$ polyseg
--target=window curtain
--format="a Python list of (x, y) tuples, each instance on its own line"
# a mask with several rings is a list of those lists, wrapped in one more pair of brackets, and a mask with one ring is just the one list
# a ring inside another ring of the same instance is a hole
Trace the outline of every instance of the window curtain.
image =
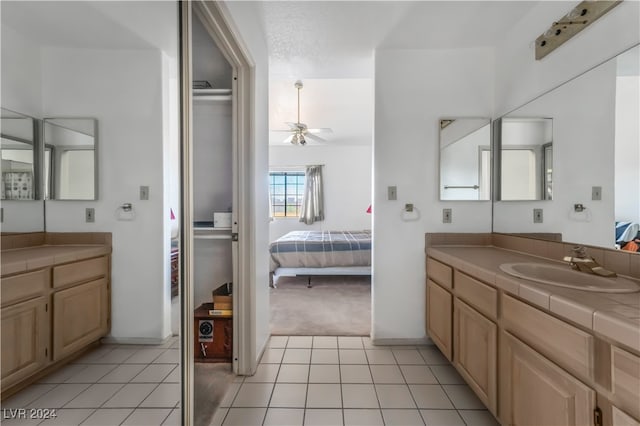
[(311, 166), (307, 166), (305, 174), (305, 189), (302, 202), (299, 221), (309, 225), (315, 222), (324, 220), (323, 186), (322, 181), (322, 166), (318, 165), (313, 165)]

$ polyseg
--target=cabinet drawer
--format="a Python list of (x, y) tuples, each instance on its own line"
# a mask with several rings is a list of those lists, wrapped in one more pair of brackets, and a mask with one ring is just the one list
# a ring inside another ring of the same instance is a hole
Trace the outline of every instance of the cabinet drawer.
[(18, 301), (25, 300), (41, 295), (44, 291), (50, 287), (50, 283), (51, 269), (43, 269), (36, 271), (4, 278), (2, 278), (1, 294), (2, 306), (14, 303)]
[(454, 274), (454, 280), (457, 296), (462, 299), (482, 313), (494, 319), (497, 317), (497, 290), (456, 270)]
[(427, 258), (427, 274), (430, 279), (443, 286), (450, 289), (453, 288), (452, 281), (452, 268), (432, 258)]
[(628, 415), (617, 408), (618, 407), (612, 406), (612, 426), (640, 426), (640, 423)]
[(68, 285), (106, 276), (108, 271), (108, 257), (104, 256), (105, 257), (96, 258), (77, 262), (54, 267), (53, 272), (53, 287), (57, 288)]
[(612, 388), (617, 405), (622, 409), (636, 417), (640, 418), (640, 404), (637, 402), (640, 401), (640, 358), (624, 350), (612, 346)]
[(594, 340), (592, 336), (539, 310), (509, 296), (505, 295), (503, 299), (503, 318), (505, 328), (561, 366), (585, 378), (593, 379), (593, 366)]

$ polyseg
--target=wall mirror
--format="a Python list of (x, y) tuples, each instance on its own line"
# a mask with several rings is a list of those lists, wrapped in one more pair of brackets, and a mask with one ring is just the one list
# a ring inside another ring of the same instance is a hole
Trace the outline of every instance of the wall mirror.
[(503, 201), (512, 200), (552, 200), (553, 166), (553, 119), (549, 118), (523, 117), (511, 117), (500, 119), (500, 168), (496, 170), (500, 176), (499, 185), (496, 189), (496, 198)]
[(38, 164), (39, 158), (37, 150), (38, 145), (37, 138), (38, 120), (6, 109), (0, 109), (1, 157), (1, 200), (34, 200), (39, 198), (39, 185), (40, 177)]
[(490, 200), (491, 172), (491, 133), (490, 118), (447, 118), (440, 121), (440, 200)]
[[(551, 167), (535, 168), (544, 172), (543, 180), (535, 179), (536, 183), (543, 182), (541, 196), (535, 200), (510, 202), (499, 199), (494, 200), (493, 232), (514, 233), (561, 233), (563, 241), (612, 248), (616, 245), (616, 222), (640, 223), (640, 62), (640, 47), (636, 46), (593, 68), (513, 111), (503, 117), (502, 138), (503, 147), (510, 136), (509, 123), (531, 127), (535, 124), (536, 128), (527, 130), (528, 137), (539, 139), (543, 146), (551, 141), (552, 151), (540, 153), (544, 165), (545, 155), (550, 157)], [(534, 223), (533, 209), (542, 209), (542, 223)], [(504, 157), (501, 164), (496, 165), (496, 170), (504, 170), (505, 161)]]
[(44, 131), (44, 191), (45, 199), (60, 200), (97, 200), (97, 120), (92, 118), (45, 118), (43, 121)]

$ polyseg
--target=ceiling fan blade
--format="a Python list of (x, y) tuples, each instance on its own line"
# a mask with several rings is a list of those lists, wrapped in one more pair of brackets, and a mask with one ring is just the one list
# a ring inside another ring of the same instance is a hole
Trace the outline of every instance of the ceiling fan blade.
[(305, 123), (301, 123), (285, 122), (292, 130), (303, 130), (307, 129), (307, 125)]
[(279, 132), (290, 133), (294, 133), (298, 130), (296, 129), (273, 129), (268, 131), (273, 132)]
[(282, 142), (285, 144), (290, 144), (292, 140), (295, 135), (296, 134), (293, 134), (289, 136)]
[(332, 129), (330, 128), (313, 128), (311, 129), (306, 129), (306, 132), (309, 133), (333, 133)]
[(308, 139), (318, 142), (326, 142), (326, 139), (324, 139), (311, 133), (305, 133), (305, 137)]

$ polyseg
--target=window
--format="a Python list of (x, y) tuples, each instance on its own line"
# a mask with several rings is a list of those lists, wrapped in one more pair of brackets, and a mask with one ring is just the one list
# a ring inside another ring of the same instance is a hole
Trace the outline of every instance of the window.
[(274, 171), (269, 173), (269, 181), (271, 202), (272, 214), (273, 218), (295, 217), (299, 217), (304, 192), (305, 172), (299, 171), (288, 172)]

